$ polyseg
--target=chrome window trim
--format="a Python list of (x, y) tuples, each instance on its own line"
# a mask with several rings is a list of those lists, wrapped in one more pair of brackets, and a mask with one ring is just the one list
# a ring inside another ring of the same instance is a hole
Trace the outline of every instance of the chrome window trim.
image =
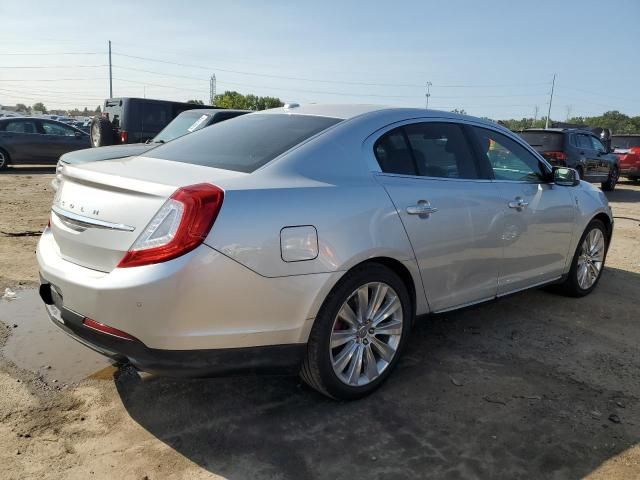
[[(369, 171), (375, 174), (379, 174), (410, 178), (421, 178), (434, 180), (464, 181), (481, 182), (495, 182), (497, 179), (460, 179), (441, 177), (418, 176), (398, 174), (394, 174), (382, 172), (374, 153), (373, 147), (377, 140), (390, 131), (396, 128), (411, 124), (418, 123), (434, 122), (439, 123), (451, 123), (461, 125), (465, 125), (488, 129), (504, 135), (519, 144), (541, 162), (551, 173), (554, 169), (543, 156), (529, 145), (520, 137), (504, 127), (497, 124), (495, 125), (471, 119), (461, 119), (446, 117), (437, 117), (430, 116), (426, 117), (416, 117), (391, 123), (377, 129), (364, 139), (362, 146)], [(514, 180), (498, 180), (512, 183), (535, 184), (549, 184), (549, 182), (530, 182)]]

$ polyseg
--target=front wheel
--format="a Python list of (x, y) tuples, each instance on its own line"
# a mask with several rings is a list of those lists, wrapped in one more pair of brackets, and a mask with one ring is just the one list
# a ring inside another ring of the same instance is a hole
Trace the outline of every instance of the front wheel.
[(617, 183), (619, 176), (619, 172), (618, 167), (614, 166), (610, 169), (608, 178), (606, 181), (601, 183), (601, 187), (603, 191), (613, 191)]
[(590, 293), (596, 286), (601, 276), (602, 271), (604, 267), (605, 259), (608, 246), (606, 228), (602, 221), (598, 220), (593, 220), (587, 227), (581, 238), (573, 258), (571, 268), (567, 278), (562, 286), (564, 293), (570, 296), (577, 297), (581, 297)]
[(301, 372), (302, 379), (311, 387), (328, 396), (336, 399), (351, 400), (365, 396), (380, 386), (395, 367), (408, 334), (412, 322), (413, 310), (407, 288), (401, 278), (391, 270), (379, 264), (367, 264), (348, 272), (327, 297), (317, 317), (309, 338), (306, 357)]

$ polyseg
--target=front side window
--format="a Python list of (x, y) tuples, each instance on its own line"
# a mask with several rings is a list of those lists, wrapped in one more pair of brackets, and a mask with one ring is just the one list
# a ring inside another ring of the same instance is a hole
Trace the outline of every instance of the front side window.
[(592, 144), (592, 148), (600, 153), (601, 153), (605, 152), (605, 148), (603, 144), (602, 144), (600, 140), (593, 136), (590, 136), (591, 144)]
[(38, 133), (36, 126), (34, 121), (25, 120), (8, 121), (5, 128), (5, 132), (20, 133), (24, 133), (33, 134)]
[(42, 126), (44, 131), (46, 135), (69, 136), (75, 136), (75, 131), (71, 128), (63, 125), (55, 124), (57, 123), (43, 121)]
[(472, 127), (478, 140), (481, 153), (486, 156), (496, 180), (521, 181), (533, 183), (545, 182), (545, 170), (539, 159), (518, 143), (504, 135), (492, 130), (476, 127)]

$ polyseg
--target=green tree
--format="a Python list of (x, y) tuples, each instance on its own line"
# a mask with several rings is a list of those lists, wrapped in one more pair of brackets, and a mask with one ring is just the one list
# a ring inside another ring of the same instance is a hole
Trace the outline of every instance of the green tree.
[(187, 103), (200, 105), (204, 105), (204, 102), (201, 100), (191, 99), (187, 101)]
[(453, 113), (458, 113), (456, 114), (466, 115), (466, 111), (463, 109), (457, 109), (457, 108), (450, 111)]
[(222, 94), (216, 95), (214, 99), (214, 104), (219, 107), (224, 108), (258, 110), (262, 110), (270, 108), (282, 107), (284, 104), (278, 97), (262, 97), (251, 94), (244, 95), (234, 91), (226, 91)]
[(20, 103), (16, 104), (16, 111), (19, 112), (25, 112), (25, 113), (29, 112), (30, 108), (24, 104)]
[(41, 112), (46, 114), (47, 112), (47, 110), (45, 106), (42, 102), (37, 102), (32, 106), (32, 110)]
[(96, 110), (95, 108), (95, 113), (98, 114), (102, 113), (101, 112), (101, 106), (97, 106)]

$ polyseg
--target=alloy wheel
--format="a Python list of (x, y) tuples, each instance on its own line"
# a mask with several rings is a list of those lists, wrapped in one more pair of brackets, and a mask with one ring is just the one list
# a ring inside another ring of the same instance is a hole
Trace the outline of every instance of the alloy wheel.
[(363, 386), (369, 384), (380, 376), (393, 360), (399, 347), (403, 329), (403, 313), (402, 304), (398, 295), (393, 288), (383, 282), (372, 282), (361, 286), (350, 295), (338, 311), (333, 323), (330, 341), (330, 358), (334, 372), (341, 381), (350, 386)]
[(5, 155), (1, 150), (0, 153), (0, 169), (4, 168), (6, 166), (7, 160)]
[(594, 227), (587, 235), (582, 242), (580, 254), (578, 258), (577, 271), (577, 277), (578, 283), (581, 289), (586, 290), (590, 288), (594, 285), (600, 274), (602, 269), (604, 259), (605, 247), (604, 235), (600, 229)]

